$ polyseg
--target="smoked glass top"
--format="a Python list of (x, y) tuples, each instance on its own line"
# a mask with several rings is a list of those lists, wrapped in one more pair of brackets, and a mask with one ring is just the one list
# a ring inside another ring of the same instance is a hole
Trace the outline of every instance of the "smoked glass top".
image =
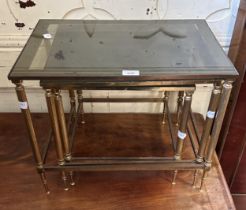
[(69, 78), (93, 78), (134, 77), (143, 78), (154, 77), (158, 78), (178, 75), (182, 77), (193, 76), (204, 78), (210, 75), (218, 75), (228, 77), (232, 77), (238, 74), (218, 43), (204, 20), (152, 20), (148, 21), (144, 20), (135, 21), (131, 20), (124, 21), (80, 20), (40, 20), (30, 37), (26, 45), (9, 75), (10, 80), (19, 78), (24, 79)]

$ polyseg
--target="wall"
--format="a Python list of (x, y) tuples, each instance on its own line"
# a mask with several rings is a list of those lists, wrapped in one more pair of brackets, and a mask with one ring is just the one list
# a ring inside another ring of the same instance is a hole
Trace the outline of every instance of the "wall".
[[(215, 0), (211, 1), (197, 0), (71, 0), (67, 1), (63, 0), (24, 0), (20, 1), (10, 0), (2, 0), (0, 11), (0, 108), (0, 112), (14, 112), (19, 111), (17, 105), (17, 100), (15, 96), (13, 86), (7, 79), (7, 75), (9, 71), (37, 22), (39, 18), (58, 19), (133, 19), (206, 19), (210, 27), (223, 48), (227, 52), (231, 37), (237, 11), (239, 0)], [(84, 109), (88, 112), (159, 112), (162, 108), (162, 104), (87, 104)], [(43, 91), (38, 88), (38, 83), (32, 81), (26, 83), (31, 109), (37, 112), (46, 111), (46, 106), (43, 102)], [(211, 85), (198, 85), (192, 106), (193, 110), (205, 114), (211, 91)], [(111, 97), (119, 94), (119, 92), (111, 92), (106, 91), (102, 92), (86, 92), (85, 94), (91, 97), (98, 95), (107, 97)], [(122, 92), (121, 96), (131, 95), (136, 97), (140, 95), (135, 92), (130, 93)], [(146, 98), (153, 93), (145, 92)], [(67, 100), (65, 96), (65, 106), (67, 110)], [(206, 102), (201, 107), (202, 101)], [(161, 96), (159, 92), (155, 96)], [(175, 101), (174, 97), (171, 103)]]

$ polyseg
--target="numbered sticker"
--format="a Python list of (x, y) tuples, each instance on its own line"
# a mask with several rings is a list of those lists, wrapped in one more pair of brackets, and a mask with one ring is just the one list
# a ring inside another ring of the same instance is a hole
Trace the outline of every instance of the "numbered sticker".
[(48, 33), (44, 34), (43, 33), (43, 38), (47, 39), (51, 39), (52, 37), (52, 35)]
[(179, 131), (178, 132), (178, 137), (183, 140), (185, 139), (186, 135), (186, 133)]
[(27, 109), (28, 107), (28, 103), (26, 102), (19, 102), (19, 108), (22, 109)]
[(139, 70), (124, 70), (126, 69), (122, 70), (122, 75), (125, 76), (139, 76), (140, 74)]
[(211, 119), (213, 119), (215, 116), (215, 112), (213, 111), (208, 111), (207, 113), (207, 117)]

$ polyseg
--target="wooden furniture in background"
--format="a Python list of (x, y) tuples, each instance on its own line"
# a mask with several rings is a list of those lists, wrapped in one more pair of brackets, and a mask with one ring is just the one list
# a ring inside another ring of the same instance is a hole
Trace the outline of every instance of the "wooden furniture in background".
[(237, 69), (240, 75), (235, 83), (234, 88), (232, 92), (231, 99), (229, 103), (225, 122), (221, 133), (220, 140), (218, 145), (220, 161), (227, 181), (234, 199), (236, 206), (238, 205), (238, 209), (242, 209), (239, 206), (246, 206), (246, 152), (245, 148), (246, 142), (246, 86), (245, 81), (246, 59), (246, 0), (242, 0), (239, 7), (238, 14), (230, 47), (229, 52), (229, 56), (232, 61)]

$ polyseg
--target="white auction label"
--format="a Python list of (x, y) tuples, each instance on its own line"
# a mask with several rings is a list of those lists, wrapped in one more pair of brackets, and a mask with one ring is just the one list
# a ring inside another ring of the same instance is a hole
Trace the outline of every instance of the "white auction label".
[(125, 76), (139, 76), (140, 74), (139, 70), (129, 70), (123, 69), (122, 71), (122, 75)]
[(43, 33), (43, 38), (47, 39), (51, 39), (52, 37), (52, 35), (48, 33), (44, 34)]
[(208, 111), (207, 113), (207, 117), (211, 119), (213, 119), (215, 116), (215, 112), (213, 111)]
[(186, 133), (179, 131), (178, 132), (178, 137), (183, 140), (185, 139), (186, 135)]
[(28, 103), (26, 102), (19, 102), (19, 108), (22, 109), (27, 109), (28, 107)]

